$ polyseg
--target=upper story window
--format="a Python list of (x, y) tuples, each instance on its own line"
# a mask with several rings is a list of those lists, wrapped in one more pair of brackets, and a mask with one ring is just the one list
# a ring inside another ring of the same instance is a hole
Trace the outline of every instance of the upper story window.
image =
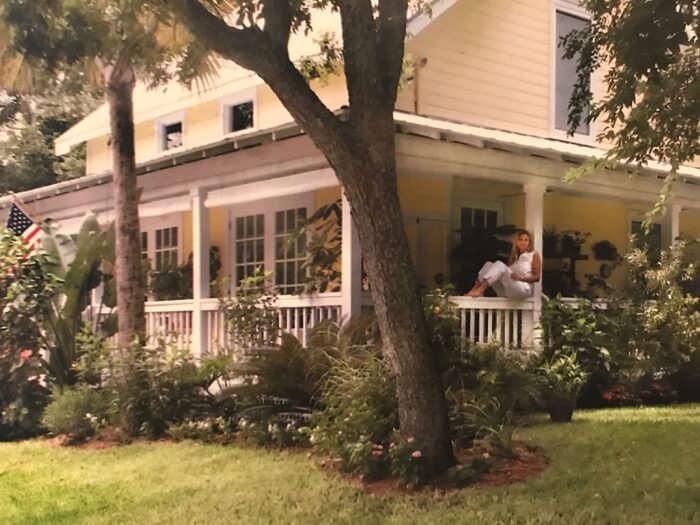
[(221, 111), (223, 123), (223, 133), (228, 134), (237, 133), (257, 127), (256, 102), (255, 90), (250, 90), (244, 93), (239, 93), (233, 96), (226, 98), (221, 101)]
[(178, 114), (167, 117), (158, 120), (156, 124), (156, 130), (158, 141), (158, 150), (162, 152), (180, 148), (184, 145), (184, 119), (182, 114)]
[(227, 131), (230, 133), (241, 131), (254, 127), (254, 102), (251, 101), (241, 103), (228, 106), (228, 124)]
[[(578, 62), (576, 58), (568, 59), (564, 58), (565, 50), (561, 44), (562, 38), (573, 31), (582, 29), (587, 25), (587, 20), (581, 16), (557, 8), (555, 12), (555, 36), (554, 87), (554, 105), (553, 126), (556, 131), (568, 132), (568, 122), (569, 104), (577, 78), (577, 68)], [(586, 136), (591, 135), (590, 124), (586, 122), (581, 122), (575, 134)]]

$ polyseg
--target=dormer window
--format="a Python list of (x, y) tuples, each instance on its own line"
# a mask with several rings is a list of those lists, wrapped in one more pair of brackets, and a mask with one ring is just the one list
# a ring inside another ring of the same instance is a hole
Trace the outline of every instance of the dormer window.
[(180, 148), (184, 145), (184, 124), (182, 115), (178, 114), (160, 119), (157, 123), (158, 149), (163, 152)]
[(249, 90), (244, 93), (238, 93), (221, 101), (221, 110), (223, 129), (224, 135), (234, 134), (253, 129), (258, 125), (256, 111), (257, 110), (255, 93), (253, 90)]

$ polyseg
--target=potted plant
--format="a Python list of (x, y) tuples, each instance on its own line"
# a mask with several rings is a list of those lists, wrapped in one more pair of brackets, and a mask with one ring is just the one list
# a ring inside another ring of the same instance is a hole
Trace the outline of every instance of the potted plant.
[(591, 246), (593, 252), (596, 259), (599, 260), (613, 261), (619, 259), (619, 254), (617, 249), (615, 245), (611, 242), (607, 240), (601, 240)]
[(582, 246), (590, 235), (590, 233), (583, 233), (579, 231), (571, 230), (563, 231), (561, 240), (562, 244), (562, 255), (576, 259), (580, 256)]
[(587, 379), (587, 374), (578, 362), (575, 353), (568, 355), (560, 355), (546, 362), (537, 369), (539, 383), (542, 389), (542, 397), (551, 420), (555, 422), (570, 422), (576, 404), (576, 400), (580, 391)]

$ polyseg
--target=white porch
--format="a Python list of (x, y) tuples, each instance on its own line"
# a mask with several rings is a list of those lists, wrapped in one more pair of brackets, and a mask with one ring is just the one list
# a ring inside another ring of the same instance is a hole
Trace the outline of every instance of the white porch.
[[(273, 130), (263, 130), (249, 136), (168, 157), (140, 167), (139, 183), (142, 189), (140, 214), (145, 223), (171, 216), (178, 218), (165, 226), (178, 228), (179, 239), (189, 236), (192, 254), (193, 282), (191, 299), (147, 303), (146, 313), (149, 336), (177, 333), (182, 344), (197, 354), (216, 352), (228, 344), (216, 299), (210, 298), (209, 253), (210, 237), (216, 227), (220, 230), (226, 272), (235, 280), (232, 229), (236, 211), (246, 209), (255, 211), (273, 200), (284, 203), (298, 197), (339, 187), (338, 182), (324, 159), (296, 125), (292, 124)], [(454, 181), (475, 180), (482, 186), (497, 184), (504, 189), (501, 193), (515, 192), (518, 196), (518, 225), (532, 231), (536, 247), (541, 251), (545, 219), (545, 204), (552, 195), (574, 195), (647, 206), (657, 198), (661, 184), (659, 166), (634, 174), (619, 171), (593, 175), (573, 186), (561, 180), (569, 166), (601, 151), (589, 147), (453, 123), (412, 115), (397, 114), (397, 162), (401, 181), (418, 176), (429, 184), (418, 189), (416, 199), (424, 203), (432, 196), (420, 192), (432, 182), (443, 184), (446, 203), (438, 212), (405, 210), (409, 220), (436, 221), (448, 237), (454, 232), (452, 195), (457, 187)], [(305, 341), (309, 329), (325, 319), (342, 320), (371, 304), (362, 288), (361, 256), (348, 205), (343, 201), (342, 283), (338, 292), (308, 296), (281, 295), (277, 304), (279, 325)], [(516, 304), (501, 298), (453, 298), (459, 309), (462, 336), (480, 342), (496, 340), (505, 346), (528, 346), (536, 342), (536, 332), (541, 306), (541, 285), (537, 286), (533, 299)], [(40, 189), (21, 196), (39, 217), (52, 217), (76, 231), (86, 211), (92, 211), (105, 223), (111, 220), (112, 190), (107, 173)], [(674, 198), (662, 223), (663, 244), (670, 244), (681, 230), (681, 212), (700, 206), (700, 168), (683, 169), (683, 196)], [(413, 247), (418, 259), (435, 248), (435, 244), (418, 242)], [(274, 229), (264, 235), (266, 258), (274, 249)], [(443, 271), (444, 267), (424, 271), (427, 290), (436, 271)], [(436, 256), (448, 261), (449, 242), (445, 242)], [(179, 243), (178, 263), (185, 262), (184, 242)], [(159, 248), (149, 245), (148, 255)], [(266, 270), (274, 270), (265, 259)], [(0, 207), (10, 202), (0, 199)]]

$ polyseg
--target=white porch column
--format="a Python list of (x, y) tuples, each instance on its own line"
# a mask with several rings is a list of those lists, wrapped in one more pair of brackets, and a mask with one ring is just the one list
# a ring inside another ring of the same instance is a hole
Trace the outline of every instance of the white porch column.
[(341, 290), (342, 294), (341, 315), (344, 320), (361, 311), (362, 275), (362, 260), (359, 239), (352, 215), (350, 205), (343, 191), (342, 202), (342, 273)]
[(662, 238), (662, 250), (674, 245), (680, 234), (680, 215), (683, 207), (676, 203), (669, 203), (666, 207), (666, 212), (662, 220), (661, 234)]
[[(525, 201), (525, 228), (531, 233), (535, 249), (542, 256), (543, 232), (544, 198), (547, 187), (543, 184), (528, 183), (524, 185)], [(541, 332), (539, 325), (542, 303), (542, 275), (540, 281), (534, 284), (533, 307), (533, 317), (531, 326), (524, 322), (523, 325), (524, 336), (532, 334), (532, 344), (538, 348), (541, 344)], [(529, 333), (524, 331), (529, 329)]]
[(206, 192), (202, 187), (191, 190), (192, 203), (193, 239), (193, 310), (192, 333), (192, 350), (195, 356), (200, 357), (208, 353), (208, 337), (206, 319), (206, 313), (202, 311), (201, 300), (209, 297), (210, 293), (209, 256), (209, 209), (205, 207)]

